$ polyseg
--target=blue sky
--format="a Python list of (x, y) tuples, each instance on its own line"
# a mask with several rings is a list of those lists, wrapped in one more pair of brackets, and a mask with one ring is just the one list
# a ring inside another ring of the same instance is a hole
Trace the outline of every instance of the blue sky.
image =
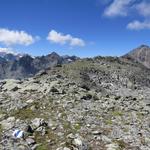
[(91, 57), (99, 55), (106, 56), (106, 55), (117, 56), (123, 55), (132, 49), (137, 47), (142, 44), (150, 45), (150, 33), (150, 0), (0, 0), (0, 49), (5, 50), (15, 50), (19, 52), (28, 53), (35, 56), (40, 55), (45, 55), (54, 51), (61, 55), (76, 55), (82, 57)]

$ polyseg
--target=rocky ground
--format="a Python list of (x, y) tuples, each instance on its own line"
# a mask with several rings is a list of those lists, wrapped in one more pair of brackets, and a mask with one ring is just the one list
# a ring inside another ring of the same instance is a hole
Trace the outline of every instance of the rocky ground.
[[(5, 150), (150, 150), (150, 99), (150, 71), (141, 65), (125, 59), (117, 58), (109, 58), (97, 57), (93, 59), (80, 60), (74, 63), (65, 65), (51, 70), (42, 71), (38, 74), (35, 77), (21, 80), (0, 80), (0, 149)], [(24, 131), (24, 138), (20, 139), (13, 138), (12, 134), (15, 129), (18, 129)]]

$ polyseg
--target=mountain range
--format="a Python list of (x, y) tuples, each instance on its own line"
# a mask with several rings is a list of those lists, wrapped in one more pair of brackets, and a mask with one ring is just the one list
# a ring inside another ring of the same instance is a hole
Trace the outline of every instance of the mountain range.
[[(147, 68), (142, 64), (133, 59), (126, 56), (120, 57), (103, 57), (99, 56), (91, 58), (80, 59), (71, 63), (60, 65), (69, 56), (59, 57), (55, 52), (47, 56), (34, 58), (27, 55), (16, 61), (16, 65), (13, 69), (17, 71), (18, 68), (26, 68), (26, 73), (35, 71), (31, 69), (37, 68), (37, 69), (49, 67), (49, 64), (58, 64), (57, 67), (50, 68), (40, 72), (32, 77), (19, 80), (11, 79), (0, 80), (0, 149), (3, 150), (149, 150), (150, 146), (150, 93), (150, 69)], [(24, 133), (23, 139), (16, 139), (16, 135), (13, 134), (17, 129)]]
[[(76, 61), (77, 60), (81, 58), (75, 56), (71, 56), (65, 55), (67, 56), (61, 56), (54, 52), (45, 56), (43, 56), (33, 57), (27, 54), (19, 54), (11, 52), (4, 51), (0, 51), (0, 79), (12, 78), (16, 79), (20, 79), (33, 76), (39, 72), (39, 71), (51, 68), (59, 65), (65, 64)], [(142, 45), (132, 50), (128, 53), (120, 57), (127, 59), (137, 62), (144, 66), (148, 68), (150, 68), (150, 47), (146, 45)]]
[(57, 53), (53, 52), (52, 53), (45, 56), (35, 57), (33, 57), (27, 54), (17, 54), (2, 52), (0, 52), (0, 79), (11, 78), (19, 79), (27, 77), (30, 77), (34, 75), (40, 71), (45, 69), (50, 68), (55, 66), (64, 64), (69, 63), (78, 59), (79, 59), (78, 57), (74, 56), (59, 56)]

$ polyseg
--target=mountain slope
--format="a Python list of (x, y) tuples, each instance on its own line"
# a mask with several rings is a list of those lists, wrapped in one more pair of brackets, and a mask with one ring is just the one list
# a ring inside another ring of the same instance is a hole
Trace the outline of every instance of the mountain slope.
[(148, 68), (150, 68), (150, 47), (145, 45), (141, 45), (141, 46), (131, 51), (122, 57), (131, 58), (136, 61), (139, 62)]
[[(149, 110), (150, 103), (149, 99), (150, 95), (150, 70), (140, 64), (123, 58), (103, 57), (96, 57), (92, 59), (84, 59), (68, 64), (62, 65), (62, 67), (56, 67), (41, 73), (31, 78), (20, 80), (4, 80), (0, 82), (0, 107), (1, 111), (0, 122), (0, 149), (4, 149), (27, 150), (31, 149), (42, 150), (104, 150), (148, 150), (150, 146), (150, 138), (149, 126), (150, 108)], [(19, 139), (14, 141), (12, 134), (15, 129), (23, 130), (25, 134), (24, 140)]]

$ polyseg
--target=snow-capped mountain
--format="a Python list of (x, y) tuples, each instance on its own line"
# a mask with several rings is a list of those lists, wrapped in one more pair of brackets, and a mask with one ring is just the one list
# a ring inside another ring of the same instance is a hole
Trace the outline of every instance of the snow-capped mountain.
[(39, 72), (40, 71), (49, 68), (57, 66), (62, 66), (60, 65), (65, 64), (73, 62), (77, 60), (77, 57), (73, 56), (69, 56), (65, 57), (65, 58), (61, 56), (54, 52), (45, 56), (43, 56), (33, 57), (27, 54), (20, 54), (5, 48), (0, 48), (0, 79), (12, 78), (19, 79), (32, 76)]
[(18, 53), (13, 50), (9, 48), (0, 48), (0, 57), (6, 60), (7, 61), (12, 61), (17, 60), (23, 56), (25, 54), (22, 54)]

